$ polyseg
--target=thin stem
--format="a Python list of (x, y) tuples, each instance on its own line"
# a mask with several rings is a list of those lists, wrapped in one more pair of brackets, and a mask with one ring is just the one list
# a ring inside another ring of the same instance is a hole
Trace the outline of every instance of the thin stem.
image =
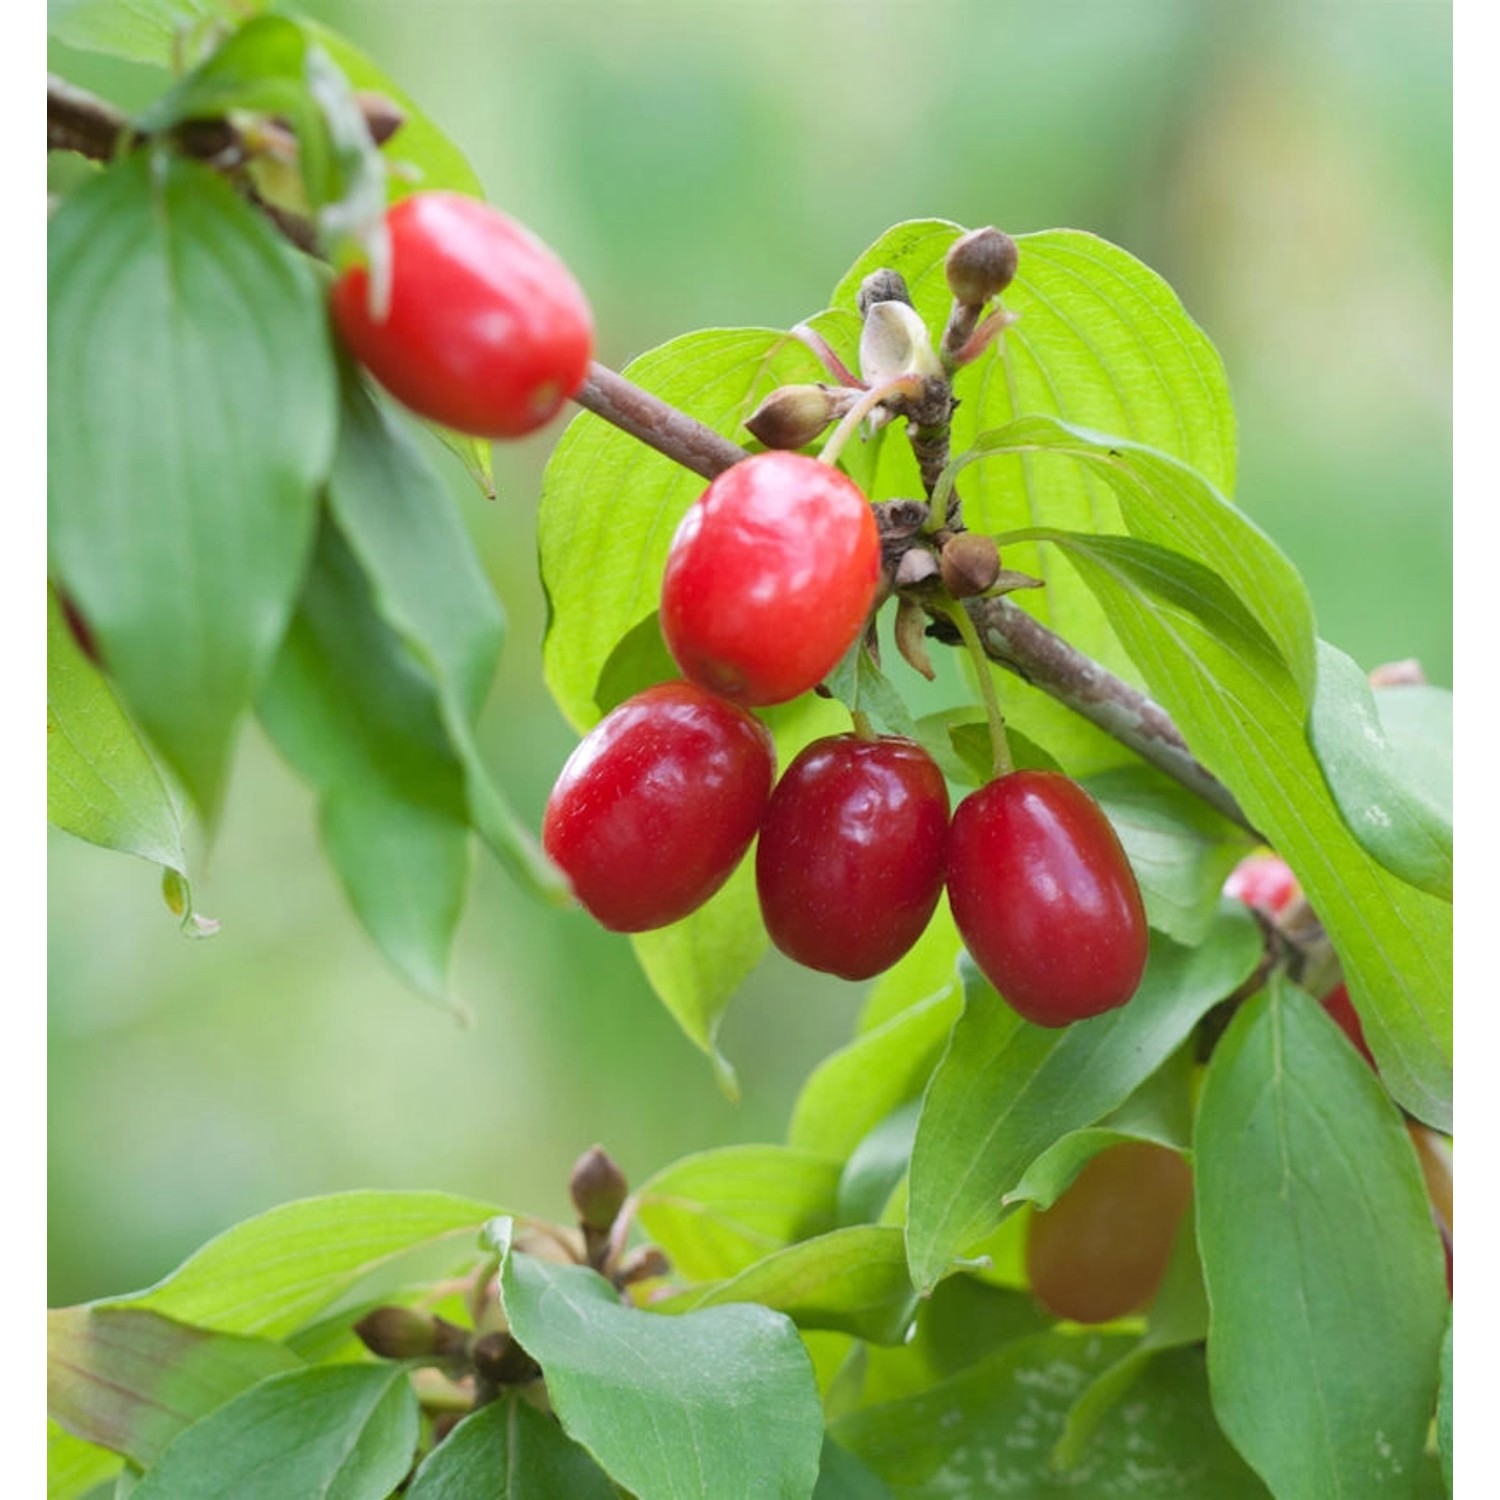
[(880, 404), (893, 396), (911, 396), (919, 393), (922, 381), (919, 375), (901, 375), (883, 385), (867, 390), (844, 416), (826, 441), (819, 455), (819, 461), (830, 466), (835, 465), (848, 440), (863, 419)]
[(860, 740), (866, 742), (874, 742), (878, 736), (869, 717), (863, 710), (850, 709), (855, 736)]
[(973, 622), (963, 605), (955, 601), (945, 606), (973, 661), (989, 725), (992, 747), (994, 776), (998, 778), (1014, 771), (1014, 763), (1010, 752), (1004, 719), (990, 668), (990, 660)]

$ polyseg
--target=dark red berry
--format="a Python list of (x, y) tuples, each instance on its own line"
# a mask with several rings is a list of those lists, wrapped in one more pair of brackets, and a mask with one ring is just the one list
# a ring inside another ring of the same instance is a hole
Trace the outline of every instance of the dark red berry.
[(1120, 842), (1100, 807), (1077, 783), (1057, 772), (1015, 771), (989, 783), (960, 802), (949, 833), (947, 886), (954, 918), (969, 953), (1006, 1002), (1027, 1019), (1042, 1026), (1061, 1026), (1117, 1008), (1134, 996), (1146, 964), (1149, 932), (1138, 885)]
[(792, 699), (823, 681), (861, 632), (875, 598), (880, 566), (880, 540), (873, 513), (856, 484), (832, 467), (795, 452), (769, 451), (739, 462), (715, 479), (684, 516), (672, 541), (662, 587), (660, 617), (664, 640), (685, 677), (745, 706), (772, 704)]
[(894, 964), (916, 941), (929, 921), (942, 890), (949, 801), (943, 775), (929, 755), (913, 741), (893, 737), (868, 740), (844, 734), (812, 743), (794, 760), (774, 790), (757, 845), (756, 872), (761, 911), (773, 941), (782, 952), (806, 966), (853, 980), (867, 979)]
[(1346, 984), (1341, 981), (1321, 1000), (1325, 1009), (1372, 1068), (1376, 1067), (1375, 1060), (1366, 1040), (1360, 1019), (1352, 1004)]
[(774, 774), (774, 751), (768, 730), (749, 714), (689, 683), (674, 682), (651, 687), (617, 707), (581, 742), (565, 765), (549, 799), (543, 823), (543, 847), (568, 876), (581, 903), (605, 928), (630, 932), (665, 926), (691, 913), (721, 887), (745, 853), (765, 812)]
[(414, 193), (391, 208), (386, 217), (390, 251), (390, 305), (382, 312), (371, 310), (368, 268), (359, 264), (342, 273), (332, 292), (332, 311), (338, 331), (354, 355), (391, 394), (420, 415), (461, 432), (488, 438), (517, 438), (547, 423), (586, 379), (592, 353), (593, 327), (589, 306), (567, 267), (532, 232), (481, 201), (454, 192)]

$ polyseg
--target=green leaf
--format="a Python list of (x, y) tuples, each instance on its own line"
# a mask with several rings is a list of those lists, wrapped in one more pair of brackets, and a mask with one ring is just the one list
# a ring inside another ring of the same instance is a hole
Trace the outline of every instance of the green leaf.
[(654, 1175), (636, 1192), (638, 1222), (671, 1258), (675, 1273), (690, 1281), (715, 1282), (731, 1277), (787, 1244), (827, 1232), (835, 1226), (835, 1207), (841, 1163), (825, 1155), (790, 1147), (753, 1145), (720, 1148), (685, 1157)]
[(1382, 730), (1398, 759), (1407, 784), (1451, 821), (1453, 783), (1453, 695), (1449, 689), (1424, 684), (1410, 684), (1376, 689), (1373, 695)]
[(550, 1400), (569, 1435), (584, 1446), (613, 1478), (642, 1500), (695, 1500), (704, 1495), (755, 1494), (792, 1498), (812, 1493), (823, 1434), (821, 1405), (808, 1356), (791, 1322), (766, 1308), (736, 1305), (665, 1318), (622, 1305), (611, 1284), (586, 1267), (548, 1263), (510, 1250), (510, 1220), (497, 1220), (486, 1232), (502, 1257), (501, 1294), (513, 1334), (544, 1371)]
[(48, 586), (47, 741), (47, 805), (49, 822), (66, 832), (103, 847), (140, 856), (162, 866), (173, 910), (182, 917), (184, 929), (196, 935), (210, 935), (219, 924), (193, 911), (182, 816), (162, 774), (101, 673), (80, 648), (54, 590)]
[(407, 1500), (557, 1500), (615, 1500), (617, 1491), (587, 1453), (564, 1435), (556, 1421), (513, 1394), (468, 1415), (423, 1462), (406, 1494)]
[(866, 1224), (838, 1229), (779, 1250), (730, 1279), (674, 1298), (656, 1310), (675, 1313), (738, 1303), (760, 1304), (786, 1314), (801, 1328), (844, 1332), (879, 1345), (900, 1343), (911, 1328), (917, 1300), (907, 1269), (901, 1228)]
[(1140, 885), (1150, 925), (1186, 947), (1202, 941), (1218, 907), (1223, 884), (1235, 865), (1256, 846), (1247, 833), (1179, 784), (1144, 764), (1117, 768), (1085, 779), (1084, 784), (1105, 811), (1121, 840)]
[(1318, 641), (1318, 682), (1310, 726), (1312, 745), (1338, 808), (1356, 839), (1381, 865), (1426, 892), (1452, 900), (1453, 856), (1450, 791), (1441, 804), (1425, 795), (1422, 782), (1411, 781), (1404, 760), (1386, 738), (1367, 677), (1352, 659), (1324, 641)]
[(1004, 1200), (1039, 1156), (1067, 1133), (1090, 1125), (1121, 1105), (1182, 1044), (1200, 1017), (1254, 971), (1262, 946), (1260, 930), (1244, 908), (1227, 901), (1201, 946), (1189, 951), (1153, 933), (1147, 968), (1136, 997), (1116, 1011), (1057, 1030), (1037, 1027), (1021, 1019), (975, 971), (966, 980), (965, 1008), (927, 1090), (911, 1166), (907, 1235), (912, 1275), (920, 1289), (930, 1289), (959, 1256), (1005, 1218)]
[[(727, 1004), (769, 947), (756, 892), (752, 851), (717, 894), (690, 916), (667, 927), (631, 935), (631, 941), (642, 968), (657, 994), (689, 1038), (710, 1058), (722, 1088), (732, 1100), (739, 1096), (733, 1068), (717, 1049), (717, 1031)], [(846, 728), (844, 713), (837, 705), (812, 695), (760, 712), (774, 736), (777, 765), (784, 769), (809, 742)]]
[(78, 1500), (109, 1480), (120, 1471), (122, 1462), (118, 1455), (77, 1438), (58, 1425), (49, 1417), (47, 1425), (47, 1500)]
[(79, 1437), (114, 1451), (145, 1467), (154, 1462), (178, 1433), (263, 1378), (298, 1366), (301, 1362), (286, 1347), (266, 1340), (199, 1329), (142, 1309), (77, 1306), (48, 1311), (48, 1416)]
[[(579, 414), (566, 428), (545, 470), (537, 525), (541, 570), (551, 610), (543, 655), (546, 681), (561, 710), (579, 732), (587, 731), (601, 715), (594, 694), (605, 664), (621, 639), (657, 608), (667, 552), (679, 519), (706, 486), (704, 480), (589, 412)], [(630, 380), (734, 440), (745, 437), (740, 425), (769, 391), (784, 383), (816, 379), (821, 368), (801, 343), (771, 329), (709, 330), (680, 337), (632, 362), (624, 372)]]
[(831, 1424), (830, 1434), (873, 1468), (902, 1500), (937, 1500), (941, 1497), (1013, 1494), (1035, 1500), (1054, 1495), (1086, 1495), (1091, 1500), (1158, 1500), (1169, 1494), (1228, 1500), (1264, 1500), (1265, 1492), (1213, 1425), (1201, 1353), (1187, 1349), (1164, 1355), (1143, 1372), (1128, 1406), (1113, 1411), (1098, 1428), (1075, 1469), (1063, 1474), (1051, 1468), (1050, 1453), (1070, 1406), (1089, 1383), (1127, 1349), (1128, 1338), (1051, 1333), (1020, 1339), (969, 1369), (927, 1391), (856, 1412)]
[(370, 588), (356, 560), (331, 524), (324, 524), (297, 612), (258, 705), (262, 721), (284, 756), (316, 787), (324, 846), (363, 925), (404, 979), (432, 999), (447, 1000), (447, 957), (462, 909), (470, 871), (463, 771), (452, 753), (430, 679), (374, 608)]
[(858, 1035), (874, 1030), (902, 1011), (948, 988), (955, 978), (960, 942), (947, 902), (941, 900), (926, 929), (911, 950), (872, 985), (856, 1029)]
[(473, 732), (492, 681), (504, 636), (505, 618), (445, 485), (395, 417), (375, 402), (346, 366), (340, 439), (329, 484), (329, 505), (340, 531), (369, 579), (375, 607), (430, 675), (450, 742), (463, 767), (470, 818), (487, 845), (525, 889), (553, 903), (572, 900), (565, 883), (495, 785), (484, 764)]
[(621, 638), (602, 667), (593, 699), (600, 715), (607, 714), (620, 704), (649, 687), (678, 678), (681, 674), (666, 645), (660, 629), (659, 612), (654, 611)]
[(1443, 1476), (1449, 1496), (1453, 1493), (1453, 1416), (1452, 1403), (1453, 1371), (1453, 1323), (1450, 1309), (1448, 1326), (1444, 1339), (1441, 1356), (1439, 1396), (1437, 1414), (1437, 1438)]
[(437, 1241), (454, 1240), (458, 1255), (469, 1254), (475, 1231), (498, 1210), (492, 1205), (439, 1192), (357, 1191), (289, 1202), (229, 1229), (196, 1252), (166, 1279), (140, 1292), (103, 1305), (145, 1307), (205, 1328), (282, 1338), (309, 1323), (365, 1277), (404, 1252)]
[(1411, 1495), (1431, 1416), (1447, 1312), (1443, 1261), (1418, 1164), (1400, 1114), (1317, 1002), (1278, 979), (1241, 1010), (1214, 1052), (1204, 1084), (1196, 1133), (1197, 1228), (1211, 1313), (1209, 1352), (1215, 1411), (1226, 1432), (1281, 1500), (1339, 1495)]
[(51, 222), (49, 256), (49, 538), (55, 575), (88, 620), (124, 703), (211, 820), (220, 802), (237, 724), (266, 673), (292, 609), (313, 533), (318, 488), (331, 458), (334, 433), (333, 368), (321, 291), (309, 268), (216, 173), (139, 151), (71, 193)]
[(825, 1437), (823, 1445), (817, 1484), (811, 1500), (892, 1500), (890, 1491), (878, 1477), (844, 1448)]
[[(1354, 839), (1330, 795), (1306, 736), (1309, 701), (1286, 667), (1245, 622), (1243, 607), (1250, 597), (1241, 584), (1230, 594), (1206, 566), (1156, 543), (1048, 533), (1067, 547), (1083, 577), (1098, 592), (1160, 703), (1168, 710), (1201, 761), (1233, 792), (1248, 816), (1293, 870), (1334, 943), (1383, 1079), (1404, 1108), (1442, 1129), (1451, 1127), (1452, 908), (1386, 871)], [(1085, 446), (1059, 428), (1057, 436), (1132, 495), (1153, 494), (1155, 524), (1168, 536), (1170, 517), (1213, 501), (1202, 479), (1156, 455), (1142, 454), (1121, 444)], [(1235, 573), (1244, 580), (1261, 570), (1254, 559), (1270, 545), (1226, 506), (1221, 515), (1226, 540), (1243, 554)], [(1299, 612), (1284, 597), (1280, 630)], [(1193, 528), (1185, 526), (1176, 541), (1186, 548), (1194, 542)], [(1294, 576), (1283, 586), (1306, 598)], [(1264, 611), (1257, 623), (1271, 635)]]
[(351, 1500), (385, 1500), (409, 1468), (419, 1432), (419, 1408), (404, 1365), (327, 1366), (272, 1376), (180, 1434), (134, 1490), (134, 1500)]
[(962, 989), (951, 958), (942, 988), (870, 1030), (824, 1060), (807, 1079), (794, 1107), (787, 1140), (796, 1147), (845, 1160), (878, 1123), (902, 1104), (919, 1096), (962, 1007)]
[(178, 34), (199, 28), (213, 19), (237, 19), (241, 9), (235, 0), (48, 0), (48, 34), (70, 46), (166, 67), (174, 61)]
[(895, 1109), (869, 1131), (852, 1151), (840, 1179), (838, 1195), (838, 1218), (841, 1225), (880, 1222), (893, 1194), (904, 1178), (907, 1171), (920, 1113), (920, 1100), (914, 1097)]
[(824, 684), (832, 696), (852, 712), (863, 712), (884, 732), (915, 740), (920, 739), (917, 726), (899, 693), (874, 660), (861, 637), (850, 648)]

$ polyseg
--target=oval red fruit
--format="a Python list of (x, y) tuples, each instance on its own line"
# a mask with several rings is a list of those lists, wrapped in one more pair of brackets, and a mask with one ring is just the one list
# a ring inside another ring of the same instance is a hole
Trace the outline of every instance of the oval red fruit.
[(1273, 854), (1255, 854), (1243, 859), (1230, 874), (1223, 888), (1224, 894), (1237, 899), (1269, 916), (1276, 916), (1285, 910), (1301, 892), (1295, 875), (1281, 858)]
[(1013, 1009), (1035, 1024), (1057, 1027), (1125, 1005), (1137, 990), (1147, 959), (1148, 929), (1138, 885), (1120, 842), (1100, 807), (1076, 782), (1056, 772), (1017, 771), (994, 780), (963, 800), (955, 812), (948, 843), (948, 893), (955, 922), (973, 960)]
[(1366, 1040), (1360, 1019), (1352, 1004), (1346, 984), (1341, 980), (1322, 1000), (1323, 1007), (1344, 1032), (1346, 1036), (1372, 1068), (1376, 1068), (1375, 1060)]
[(517, 438), (547, 423), (585, 380), (592, 355), (593, 323), (586, 299), (565, 264), (526, 228), (479, 200), (451, 192), (424, 192), (402, 199), (385, 216), (390, 248), (390, 303), (382, 317), (371, 312), (368, 269), (360, 264), (342, 273), (332, 291), (332, 312), (338, 331), (354, 355), (393, 396), (418, 414), (461, 432), (485, 438)]
[(913, 741), (892, 737), (870, 740), (844, 735), (814, 741), (792, 762), (772, 794), (757, 846), (756, 873), (761, 910), (772, 940), (783, 953), (806, 966), (853, 980), (867, 979), (891, 966), (913, 945), (927, 925), (942, 891), (949, 802), (943, 775), (929, 755)]
[(873, 513), (858, 487), (839, 471), (798, 453), (775, 451), (754, 455), (718, 476), (684, 515), (671, 544), (662, 587), (660, 618), (664, 638), (684, 677), (744, 705), (786, 702), (815, 686), (832, 670), (863, 629), (880, 579), (880, 540)]
[(632, 933), (667, 925), (691, 913), (721, 887), (745, 853), (765, 812), (774, 774), (774, 751), (768, 730), (749, 714), (687, 683), (674, 682), (650, 688), (618, 706), (581, 742), (565, 765), (549, 798), (543, 822), (543, 848), (568, 876), (581, 903), (605, 928)]

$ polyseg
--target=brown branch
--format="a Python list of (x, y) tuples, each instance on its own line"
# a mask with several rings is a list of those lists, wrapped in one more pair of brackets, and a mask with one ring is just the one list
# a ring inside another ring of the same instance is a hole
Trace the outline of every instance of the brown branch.
[(712, 479), (747, 456), (745, 450), (693, 418), (647, 392), (600, 363), (594, 362), (583, 386), (572, 398), (591, 412), (706, 479)]
[(48, 73), (48, 149), (70, 150), (97, 160), (106, 160), (113, 155), (117, 142), (128, 126), (127, 117), (112, 105), (54, 75)]

